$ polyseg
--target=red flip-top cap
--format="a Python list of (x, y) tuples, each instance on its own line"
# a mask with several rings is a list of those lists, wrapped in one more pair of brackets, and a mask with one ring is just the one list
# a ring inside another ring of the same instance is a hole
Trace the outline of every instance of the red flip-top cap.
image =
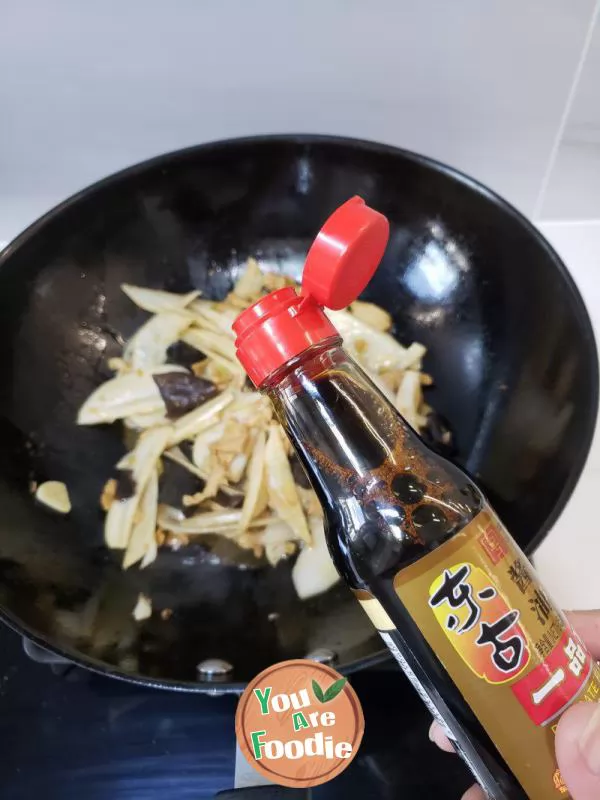
[(370, 281), (383, 255), (389, 235), (389, 225), (386, 217), (366, 205), (360, 197), (352, 197), (332, 214), (319, 232), (308, 253), (305, 263), (300, 297), (292, 287), (273, 292), (258, 301), (240, 314), (233, 324), (238, 358), (255, 385), (259, 386), (276, 370), (311, 346), (339, 334), (324, 312), (323, 307), (335, 310), (344, 308), (356, 299)]

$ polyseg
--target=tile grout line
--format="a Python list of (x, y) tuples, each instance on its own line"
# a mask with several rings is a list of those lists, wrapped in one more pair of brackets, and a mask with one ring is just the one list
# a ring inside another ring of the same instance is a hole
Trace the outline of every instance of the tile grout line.
[(581, 53), (575, 70), (563, 112), (560, 119), (557, 132), (551, 149), (549, 158), (535, 204), (532, 217), (539, 221), (546, 193), (550, 180), (551, 175), (557, 159), (559, 149), (573, 104), (583, 69), (590, 47), (600, 11), (600, 0), (596, 0), (582, 47)]

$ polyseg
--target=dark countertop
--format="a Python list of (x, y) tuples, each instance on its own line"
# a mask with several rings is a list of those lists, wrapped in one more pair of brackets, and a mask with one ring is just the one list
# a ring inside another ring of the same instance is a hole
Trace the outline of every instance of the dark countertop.
[[(20, 636), (0, 625), (0, 794), (4, 800), (70, 800), (203, 800), (232, 785), (234, 768), (234, 729), (235, 697), (214, 697), (153, 690), (95, 675), (74, 666), (57, 676), (49, 665), (34, 663), (24, 653)], [(365, 737), (358, 757), (342, 775), (313, 794), (323, 799), (378, 797), (388, 800), (418, 797), (439, 800), (457, 800), (470, 781), (465, 769), (455, 757), (440, 753), (427, 739), (429, 716), (397, 669), (392, 665), (387, 669), (354, 675), (351, 680), (363, 704), (366, 721)]]

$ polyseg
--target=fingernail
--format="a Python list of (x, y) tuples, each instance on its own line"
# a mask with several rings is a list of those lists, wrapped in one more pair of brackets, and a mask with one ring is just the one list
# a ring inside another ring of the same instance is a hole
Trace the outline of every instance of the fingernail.
[(444, 751), (450, 753), (455, 752), (455, 748), (440, 725), (436, 722), (433, 722), (429, 730), (429, 737), (432, 742)]
[(429, 738), (430, 741), (435, 743), (435, 728), (436, 724), (435, 721), (431, 723), (428, 734)]
[(597, 705), (594, 711), (580, 737), (579, 744), (580, 751), (590, 771), (596, 775), (600, 775), (600, 705)]

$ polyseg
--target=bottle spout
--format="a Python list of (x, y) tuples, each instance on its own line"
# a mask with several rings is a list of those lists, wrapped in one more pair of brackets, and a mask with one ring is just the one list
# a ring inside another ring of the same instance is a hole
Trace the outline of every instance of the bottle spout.
[(355, 300), (371, 279), (384, 253), (389, 234), (389, 223), (385, 216), (367, 206), (361, 198), (357, 196), (347, 201), (332, 214), (319, 232), (306, 257), (300, 296), (292, 287), (277, 290), (260, 299), (237, 317), (233, 324), (238, 359), (255, 385), (260, 386), (272, 373), (310, 347), (339, 334), (322, 309), (338, 310), (345, 307)]

